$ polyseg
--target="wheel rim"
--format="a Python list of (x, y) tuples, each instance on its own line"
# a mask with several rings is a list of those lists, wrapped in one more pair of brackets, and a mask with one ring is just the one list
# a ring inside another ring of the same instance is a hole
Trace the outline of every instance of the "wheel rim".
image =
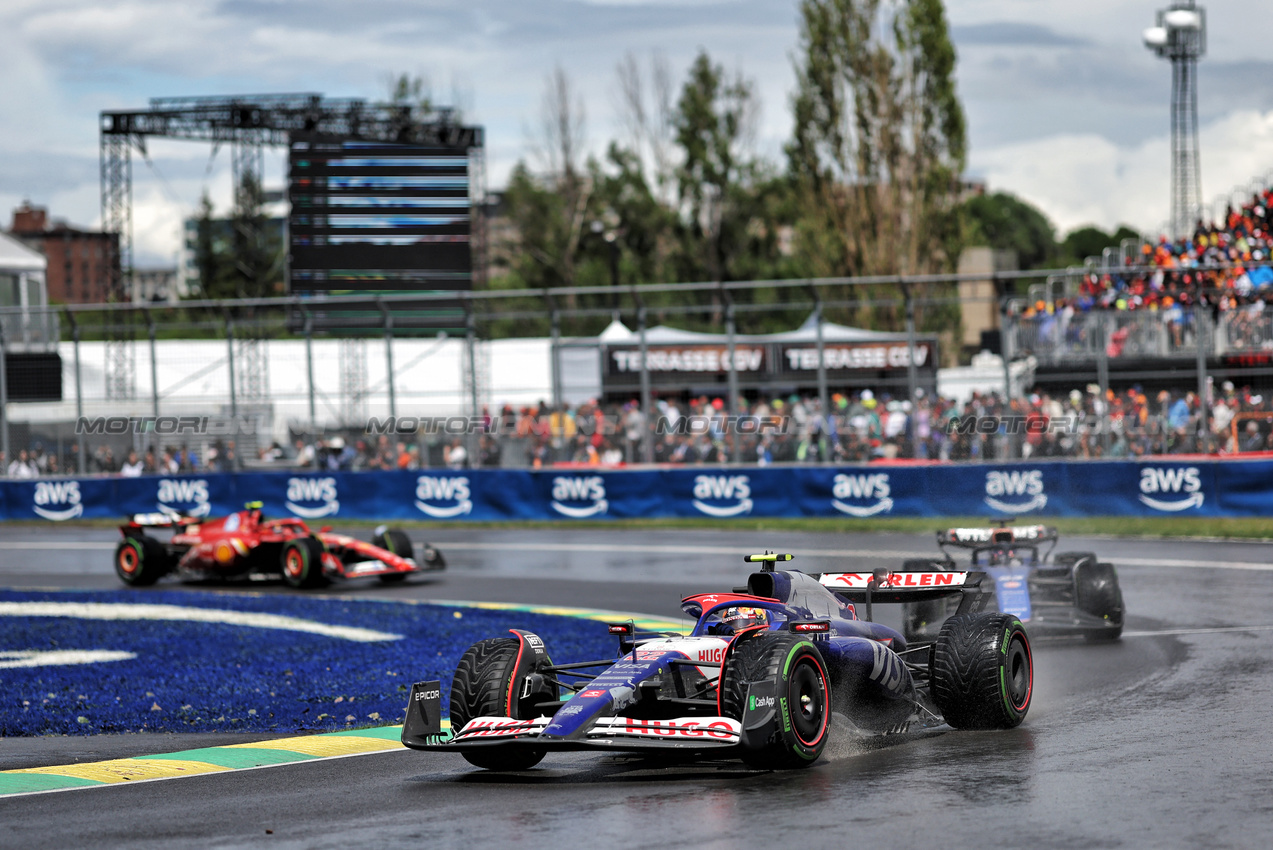
[(789, 680), (789, 712), (794, 732), (802, 744), (810, 747), (816, 745), (826, 730), (826, 697), (825, 678), (820, 668), (813, 659), (806, 657), (799, 661)]
[(284, 569), (288, 576), (292, 578), (299, 578), (302, 574), (304, 570), (304, 559), (299, 549), (293, 548), (288, 551), (284, 561)]
[(1007, 698), (1015, 712), (1023, 712), (1029, 704), (1032, 688), (1032, 667), (1030, 650), (1022, 634), (1018, 632), (1012, 638), (1004, 665)]
[(130, 545), (122, 548), (118, 555), (118, 565), (120, 570), (129, 575), (136, 573), (140, 564), (140, 557), (135, 547)]

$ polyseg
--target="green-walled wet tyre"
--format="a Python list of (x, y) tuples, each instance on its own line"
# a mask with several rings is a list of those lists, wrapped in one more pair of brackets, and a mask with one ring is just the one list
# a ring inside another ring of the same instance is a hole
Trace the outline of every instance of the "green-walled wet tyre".
[(942, 627), (935, 645), (931, 669), (931, 691), (933, 699), (948, 724), (954, 728), (983, 730), (1011, 728), (1021, 724), (1029, 710), (1033, 687), (1032, 656), (1028, 637), (1020, 620), (1014, 615), (999, 613), (962, 614), (948, 619)]

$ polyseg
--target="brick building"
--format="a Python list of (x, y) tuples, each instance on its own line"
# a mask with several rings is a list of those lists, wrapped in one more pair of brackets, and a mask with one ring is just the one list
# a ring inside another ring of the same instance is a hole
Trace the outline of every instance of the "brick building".
[(46, 275), (48, 296), (50, 302), (73, 303), (105, 302), (109, 299), (107, 290), (110, 265), (119, 261), (118, 235), (75, 228), (58, 219), (49, 220), (46, 209), (24, 202), (13, 214), (11, 234), (32, 248), (41, 252), (48, 260)]

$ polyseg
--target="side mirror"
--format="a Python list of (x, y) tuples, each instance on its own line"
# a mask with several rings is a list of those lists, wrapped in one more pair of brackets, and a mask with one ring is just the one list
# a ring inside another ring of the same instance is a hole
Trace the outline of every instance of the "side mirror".
[(330, 533), (333, 529), (333, 527), (329, 525), (320, 527), (320, 533)]

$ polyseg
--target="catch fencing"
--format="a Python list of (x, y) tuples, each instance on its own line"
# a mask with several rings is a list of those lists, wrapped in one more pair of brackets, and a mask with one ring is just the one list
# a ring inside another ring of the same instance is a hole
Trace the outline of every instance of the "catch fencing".
[[(801, 397), (815, 401), (817, 412), (834, 412), (833, 393), (854, 394), (868, 388), (895, 401), (932, 395), (932, 367), (940, 354), (949, 366), (958, 340), (956, 314), (974, 298), (958, 298), (961, 284), (991, 281), (1001, 333), (1003, 375), (987, 377), (1015, 398), (1029, 393), (1031, 370), (1053, 369), (1047, 389), (1055, 395), (1091, 385), (1105, 390), (1146, 379), (1208, 397), (1212, 381), (1273, 388), (1273, 318), (1251, 306), (1218, 315), (1207, 310), (1052, 312), (1024, 316), (1013, 288), (1053, 273), (1015, 271), (978, 274), (679, 284), (464, 293), (441, 296), (385, 295), (353, 303), (333, 298), (287, 298), (171, 304), (74, 305), (36, 310), (0, 307), (0, 448), (7, 464), (37, 443), (60, 460), (50, 475), (113, 471), (94, 457), (109, 447), (117, 471), (129, 450), (162, 452), (188, 442), (191, 451), (205, 458), (223, 435), (195, 433), (180, 441), (133, 429), (127, 436), (76, 433), (84, 419), (207, 416), (245, 424), (236, 439), (237, 468), (252, 467), (275, 441), (290, 456), (295, 439), (340, 435), (343, 441), (376, 437), (365, 431), (369, 418), (497, 414), (503, 403), (557, 410), (606, 394), (611, 416), (634, 406), (645, 432), (611, 440), (625, 463), (657, 461), (659, 399), (709, 398), (724, 417), (747, 415), (757, 401)], [(659, 324), (714, 333), (710, 362), (722, 364), (713, 371), (681, 372), (684, 386), (670, 391), (648, 364), (657, 345), (650, 332)], [(861, 352), (885, 350), (883, 344), (827, 339), (831, 318), (849, 325), (869, 316), (896, 329), (887, 362), (871, 368)], [(747, 346), (748, 333), (804, 327), (817, 331), (798, 345), (769, 344), (763, 376), (738, 369), (735, 345)], [(622, 343), (607, 342), (632, 373), (608, 377), (595, 339), (617, 317), (633, 331)], [(534, 444), (502, 437), (505, 465), (533, 462)], [(747, 440), (732, 440), (721, 450), (732, 463), (747, 464), (757, 457)], [(420, 440), (420, 466), (441, 461), (438, 440)], [(480, 433), (464, 436), (470, 459), (480, 455)], [(544, 462), (577, 459), (554, 444)], [(823, 450), (817, 463), (845, 460)], [(1015, 443), (1004, 454), (1022, 456)]]

